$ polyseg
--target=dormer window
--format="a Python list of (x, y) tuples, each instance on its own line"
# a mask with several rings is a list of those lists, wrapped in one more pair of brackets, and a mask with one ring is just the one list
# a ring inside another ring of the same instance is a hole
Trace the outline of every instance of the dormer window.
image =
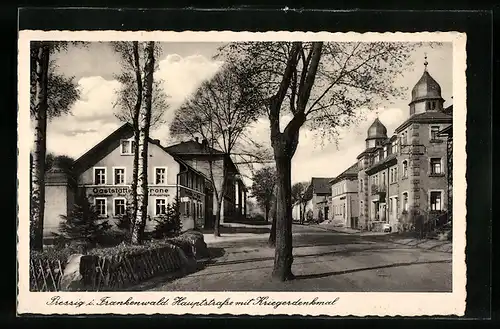
[(386, 158), (387, 156), (388, 151), (387, 146), (384, 146), (384, 152), (383, 157)]
[(130, 155), (134, 154), (135, 146), (135, 140), (133, 139), (128, 139), (126, 140), (121, 140), (120, 150), (122, 155)]
[(437, 140), (439, 139), (438, 135), (440, 128), (439, 126), (431, 126), (430, 131), (430, 139), (433, 140)]

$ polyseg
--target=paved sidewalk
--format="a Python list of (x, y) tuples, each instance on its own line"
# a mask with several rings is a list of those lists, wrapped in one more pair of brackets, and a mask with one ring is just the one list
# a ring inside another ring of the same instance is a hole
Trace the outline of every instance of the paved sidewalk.
[(335, 227), (332, 225), (311, 225), (311, 227), (319, 228), (320, 229), (339, 233), (350, 234), (356, 234), (356, 235), (377, 238), (379, 241), (378, 237), (383, 238), (388, 242), (418, 248), (437, 251), (441, 252), (452, 253), (452, 243), (449, 241), (442, 241), (434, 239), (424, 239), (410, 238), (400, 237), (394, 233), (372, 232), (363, 232), (359, 230), (347, 228), (339, 227)]

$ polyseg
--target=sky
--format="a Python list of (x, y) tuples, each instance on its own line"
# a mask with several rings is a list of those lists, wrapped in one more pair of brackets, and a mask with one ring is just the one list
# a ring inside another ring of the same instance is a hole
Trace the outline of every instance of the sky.
[[(115, 92), (121, 86), (114, 76), (120, 72), (120, 64), (117, 56), (108, 43), (100, 43), (94, 42), (83, 48), (71, 48), (54, 56), (57, 72), (73, 78), (81, 92), (81, 98), (72, 106), (70, 114), (55, 118), (48, 123), (47, 138), (47, 148), (49, 152), (77, 158), (115, 130), (121, 125), (114, 115)], [(322, 140), (312, 131), (305, 128), (301, 129), (298, 149), (292, 161), (292, 182), (310, 181), (311, 177), (335, 177), (356, 162), (356, 156), (365, 149), (366, 131), (377, 115), (387, 128), (389, 137), (409, 115), (408, 103), (411, 99), (411, 90), (423, 73), (425, 53), (427, 55), (428, 71), (441, 86), (445, 106), (452, 105), (452, 43), (443, 43), (432, 48), (426, 43), (411, 55), (414, 66), (408, 70), (402, 78), (398, 79), (397, 84), (408, 89), (407, 95), (399, 99), (389, 101), (378, 109), (365, 109), (360, 123), (340, 131), (337, 143)], [(175, 142), (168, 137), (168, 123), (173, 118), (175, 111), (191, 93), (195, 91), (203, 81), (212, 77), (223, 63), (212, 58), (222, 44), (218, 43), (180, 43), (162, 43), (163, 55), (158, 59), (159, 69), (154, 75), (164, 80), (164, 88), (169, 97), (170, 106), (164, 115), (167, 124), (151, 133), (152, 137), (160, 139), (163, 145), (169, 145)], [(258, 141), (269, 144), (269, 122), (263, 117), (253, 126), (251, 135)], [(246, 179), (247, 185), (252, 182)]]

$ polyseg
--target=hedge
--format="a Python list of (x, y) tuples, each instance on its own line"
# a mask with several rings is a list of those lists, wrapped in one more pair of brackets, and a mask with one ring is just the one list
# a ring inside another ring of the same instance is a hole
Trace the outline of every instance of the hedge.
[(186, 256), (190, 258), (201, 257), (209, 253), (203, 240), (203, 233), (190, 231), (184, 233), (177, 237), (168, 239), (147, 241), (142, 245), (133, 245), (121, 244), (113, 247), (84, 250), (76, 243), (62, 249), (48, 248), (42, 252), (31, 252), (30, 259), (30, 291), (58, 291), (62, 289), (61, 282), (63, 271), (70, 256), (74, 254), (83, 254), (80, 265), (80, 271), (84, 277), (82, 281), (84, 285), (75, 289), (80, 290), (94, 291), (101, 290), (119, 289), (142, 282), (155, 276), (178, 271), (184, 266)]

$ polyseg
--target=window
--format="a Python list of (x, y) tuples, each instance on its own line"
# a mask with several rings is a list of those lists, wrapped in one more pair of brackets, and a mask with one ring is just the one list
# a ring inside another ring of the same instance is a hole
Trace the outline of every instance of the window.
[(442, 172), (441, 163), (441, 159), (439, 158), (431, 158), (430, 160), (431, 174), (441, 174)]
[(442, 195), (441, 191), (431, 191), (430, 194), (430, 209), (433, 211), (438, 211), (442, 210), (441, 193)]
[(388, 151), (387, 146), (384, 146), (384, 152), (383, 157), (386, 158), (387, 157), (387, 153)]
[(166, 198), (159, 198), (155, 200), (155, 215), (157, 216), (166, 214), (166, 208), (167, 202)]
[(438, 133), (440, 129), (440, 127), (438, 126), (431, 126), (430, 131), (430, 138), (431, 140), (435, 140), (439, 139), (438, 134)]
[(408, 172), (408, 162), (405, 160), (402, 165), (403, 165), (403, 178), (407, 178)]
[(96, 211), (98, 214), (98, 215), (102, 217), (106, 217), (107, 215), (107, 199), (105, 198), (95, 198), (95, 205)]
[(166, 184), (166, 174), (167, 168), (165, 167), (156, 167), (155, 170), (155, 184), (158, 185), (162, 184)]
[(408, 211), (408, 194), (409, 193), (405, 192), (403, 194), (403, 209), (404, 211)]
[(363, 179), (361, 179), (360, 182), (360, 191), (363, 192)]
[(121, 216), (125, 215), (126, 211), (126, 203), (125, 198), (115, 198), (114, 201), (113, 205), (114, 211), (114, 216)]
[(383, 174), (382, 172), (382, 180), (381, 185), (384, 186), (385, 186), (386, 179), (385, 175), (385, 171)]
[(135, 146), (135, 141), (132, 139), (128, 139), (130, 140), (122, 140), (120, 150), (122, 155), (129, 155), (134, 154)]
[(192, 202), (188, 201), (186, 203), (186, 216), (189, 217), (190, 215), (190, 211), (191, 203)]
[(94, 168), (94, 184), (97, 185), (106, 185), (106, 168), (96, 168), (98, 167)]
[(114, 181), (114, 185), (124, 185), (125, 183), (125, 168), (120, 168), (114, 167), (116, 168), (113, 168), (114, 173), (113, 176)]

